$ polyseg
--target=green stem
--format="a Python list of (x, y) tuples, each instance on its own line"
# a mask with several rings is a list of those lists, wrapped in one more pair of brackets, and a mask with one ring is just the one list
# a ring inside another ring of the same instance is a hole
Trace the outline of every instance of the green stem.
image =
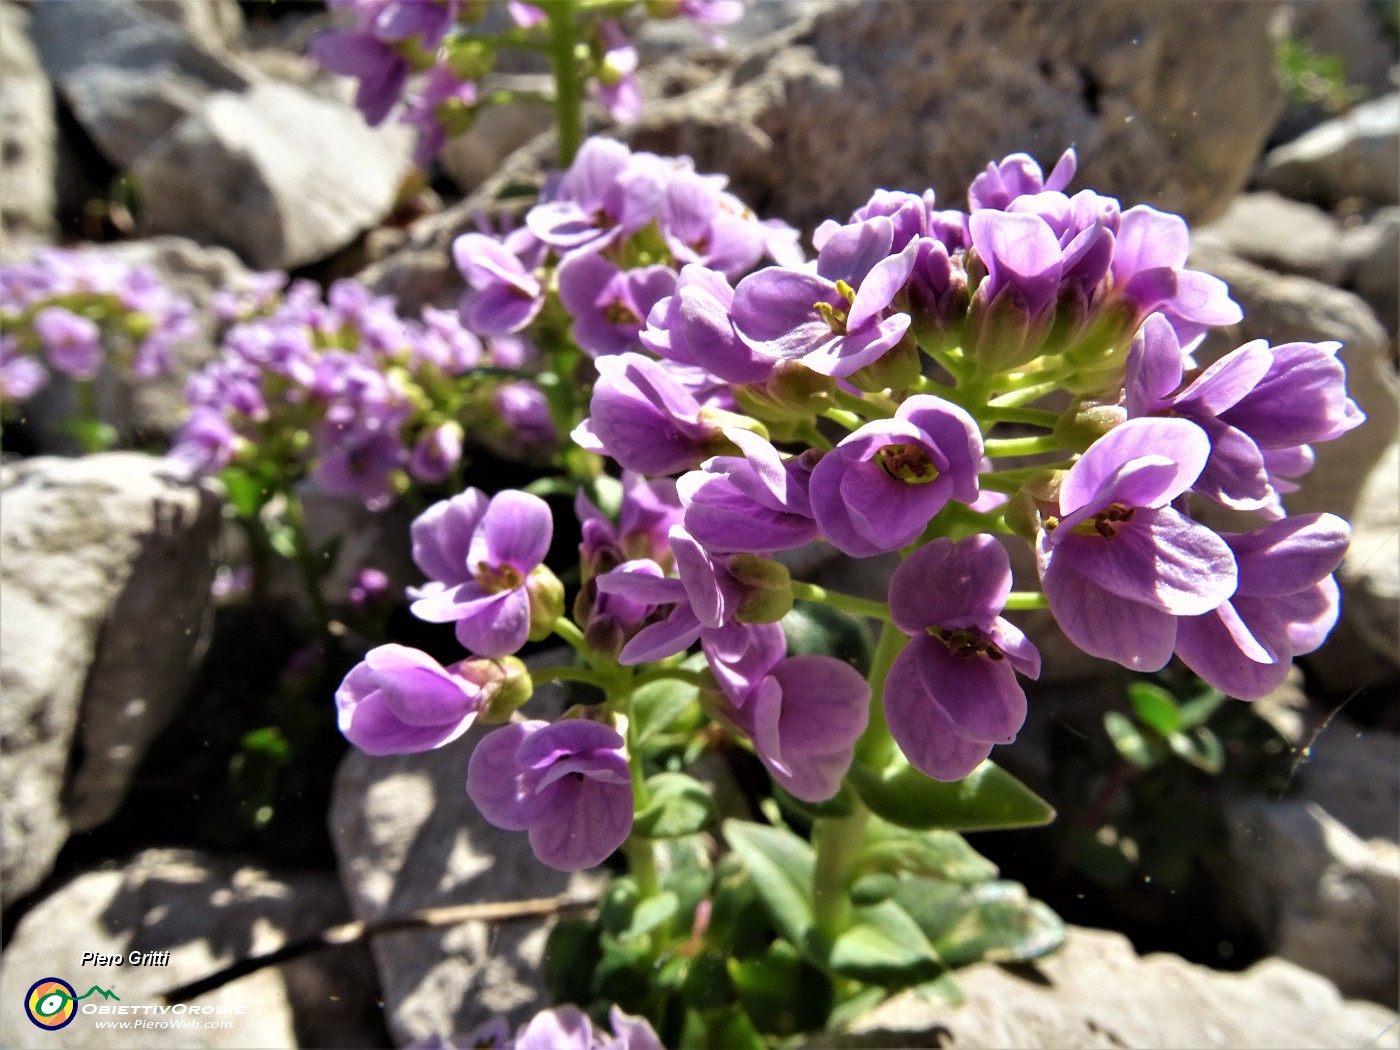
[(946, 370), (960, 385), (969, 375), (969, 366), (965, 359), (960, 356), (955, 356), (947, 350), (925, 348), (925, 352)]
[(824, 451), (831, 451), (833, 444), (819, 430), (813, 422), (800, 427), (797, 433), (799, 437), (814, 448)]
[(577, 52), (578, 32), (576, 17), (577, 0), (550, 0), (544, 6), (549, 18), (550, 34), (550, 60), (555, 83), (554, 103), (558, 142), (558, 163), (561, 168), (569, 168), (582, 142), (582, 89)]
[(1037, 466), (989, 472), (978, 475), (979, 487), (1000, 492), (1014, 493), (1026, 482), (1055, 470), (1066, 469), (1073, 465), (1071, 459)]
[(829, 590), (814, 584), (794, 580), (791, 584), (793, 598), (815, 602), (858, 615), (890, 622), (890, 614), (887, 603), (866, 599)]
[(330, 617), (321, 586), (325, 567), (319, 563), (306, 528), (303, 508), (300, 500), (294, 491), (289, 490), (284, 493), (285, 509), (285, 519), (292, 533), (296, 563), (301, 574), (318, 632), (327, 637), (330, 633)]
[(557, 666), (531, 670), (530, 675), (531, 681), (536, 685), (557, 681), (575, 681), (595, 686), (605, 690), (612, 682), (611, 678), (591, 669), (567, 666)]
[(675, 680), (698, 686), (701, 682), (701, 672), (678, 667), (657, 667), (636, 676), (633, 682), (633, 687), (638, 688), (661, 680)]
[(1031, 591), (1014, 591), (1009, 594), (1005, 604), (1005, 610), (1033, 610), (1049, 608), (1048, 598), (1044, 593)]
[(1001, 422), (1021, 423), (1049, 428), (1053, 428), (1059, 421), (1059, 414), (1049, 410), (1029, 408), (1015, 408), (986, 406), (977, 413), (980, 418)]
[(987, 455), (995, 458), (1039, 454), (1063, 451), (1063, 444), (1053, 435), (1040, 435), (1031, 437), (996, 439), (990, 439), (985, 442)]
[(851, 394), (838, 388), (831, 391), (831, 396), (835, 404), (865, 418), (886, 418), (894, 415), (894, 410), (888, 403), (888, 398), (867, 398)]
[(870, 811), (857, 800), (854, 811), (845, 817), (819, 819), (814, 830), (816, 853), (813, 881), (813, 905), (817, 928), (823, 934), (829, 945), (850, 923), (849, 880), (857, 861)]
[(561, 616), (553, 625), (551, 631), (585, 657), (590, 659), (595, 655), (587, 644), (581, 629), (570, 620)]
[(849, 430), (854, 431), (864, 424), (865, 420), (854, 413), (840, 408), (828, 408), (822, 413), (823, 417), (833, 421)]
[(1038, 374), (1034, 377), (1023, 377), (1022, 382), (1028, 378), (1033, 378), (1038, 381), (1025, 383), (1017, 382), (997, 384), (1009, 391), (993, 399), (990, 404), (995, 407), (1017, 407), (1029, 404), (1048, 394), (1060, 389), (1059, 379), (1045, 379)]
[(869, 722), (856, 747), (856, 760), (874, 771), (884, 770), (893, 756), (894, 743), (888, 729), (884, 711), (883, 692), (886, 679), (893, 663), (910, 639), (890, 623), (883, 627), (874, 654), (868, 680), (871, 690), (871, 704)]

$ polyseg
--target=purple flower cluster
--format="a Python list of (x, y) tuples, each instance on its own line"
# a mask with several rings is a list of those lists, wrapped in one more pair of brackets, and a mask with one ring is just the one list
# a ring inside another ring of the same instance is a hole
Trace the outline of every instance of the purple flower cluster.
[[(312, 40), (311, 54), (325, 70), (358, 80), (355, 104), (370, 125), (381, 125), (401, 101), (400, 120), (420, 131), (414, 162), (424, 168), (437, 157), (449, 137), (469, 130), (482, 106), (491, 103), (491, 92), (482, 90), (479, 83), (495, 66), (494, 48), (507, 44), (542, 49), (548, 42), (547, 15), (543, 7), (514, 0), (505, 5), (512, 32), (485, 37), (474, 30), (482, 18), (481, 5), (470, 0), (329, 0), (330, 7), (346, 12), (352, 21), (349, 27), (325, 31)], [(586, 79), (597, 100), (618, 120), (631, 123), (641, 114), (642, 96), (637, 76), (638, 53), (623, 26), (625, 4), (611, 8), (606, 17), (586, 12), (579, 27)], [(743, 0), (651, 0), (638, 6), (654, 17), (684, 17), (694, 21), (714, 44), (719, 38), (707, 27), (730, 24), (742, 17)]]
[(194, 337), (196, 326), (193, 304), (166, 288), (152, 267), (126, 263), (115, 255), (97, 250), (42, 249), (30, 262), (0, 265), (0, 403), (9, 404), (26, 399), (45, 385), (52, 370), (75, 380), (93, 380), (111, 358), (140, 380), (168, 372), (176, 345)]
[(614, 1005), (609, 1012), (610, 1033), (595, 1026), (588, 1016), (574, 1006), (566, 1005), (542, 1011), (512, 1033), (504, 1018), (493, 1019), (464, 1037), (449, 1039), (437, 1037), (413, 1044), (414, 1050), (665, 1050), (654, 1030), (644, 1018), (628, 1015)]
[(398, 318), (391, 298), (374, 296), (355, 281), (339, 281), (322, 297), (316, 285), (299, 280), (280, 292), (283, 275), (263, 275), (242, 295), (226, 294), (217, 305), (223, 317), (237, 320), (224, 336), (222, 357), (192, 377), (186, 392), (192, 409), (170, 455), (192, 470), (211, 474), (233, 464), (270, 459), (285, 482), (310, 473), (323, 490), (360, 499), (371, 509), (381, 509), (413, 481), (431, 486), (449, 481), (463, 459), (465, 438), (525, 458), (553, 447), (557, 437), (542, 393), (527, 380), (504, 382), (480, 372), (481, 366), (508, 362), (514, 368), (530, 363), (534, 351), (520, 338), (481, 340), (451, 311), (426, 309), (420, 322)]

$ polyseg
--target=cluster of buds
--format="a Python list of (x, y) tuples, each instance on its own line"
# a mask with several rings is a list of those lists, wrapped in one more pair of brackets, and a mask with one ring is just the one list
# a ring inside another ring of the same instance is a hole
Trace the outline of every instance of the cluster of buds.
[(194, 471), (213, 474), (233, 465), (284, 489), (309, 472), (324, 491), (360, 499), (372, 510), (382, 509), (411, 485), (441, 486), (460, 474), (465, 439), (509, 451), (516, 460), (546, 455), (557, 441), (546, 397), (526, 376), (537, 353), (531, 344), (515, 336), (482, 340), (462, 326), (454, 311), (425, 310), (421, 323), (398, 318), (391, 298), (372, 296), (360, 283), (337, 281), (324, 297), (311, 282), (297, 281), (282, 291), (286, 276), (272, 273), (242, 294), (227, 293), (216, 306), (230, 324), (220, 358), (190, 378), (187, 393), (191, 411), (170, 455)]
[[(481, 331), (520, 332), (561, 303), (597, 376), (573, 440), (621, 468), (621, 499), (615, 517), (580, 496), (582, 584), (568, 619), (559, 582), (542, 565), (553, 531), (547, 505), (521, 493), (466, 493), (430, 509), (414, 526), (414, 556), (431, 581), (413, 594), (419, 618), (456, 624), (457, 638), (479, 658), (500, 660), (553, 630), (588, 658), (585, 680), (627, 693), (630, 674), (678, 674), (680, 656), (698, 643), (705, 662), (698, 695), (707, 716), (742, 740), (790, 795), (814, 803), (838, 793), (866, 727), (887, 731), (910, 765), (935, 780), (959, 781), (1018, 733), (1027, 709), (1021, 678), (1039, 675), (1040, 653), (1003, 612), (1044, 606), (1083, 651), (1143, 672), (1162, 668), (1174, 654), (1209, 683), (1241, 699), (1259, 698), (1284, 679), (1293, 657), (1318, 647), (1338, 615), (1334, 571), (1350, 539), (1347, 523), (1329, 514), (1287, 516), (1280, 498), (1311, 463), (1311, 447), (1361, 423), (1333, 343), (1247, 344), (1202, 369), (1192, 355), (1209, 326), (1238, 322), (1241, 312), (1220, 280), (1184, 268), (1187, 230), (1181, 218), (1087, 192), (1064, 194), (1076, 165), (1068, 152), (1048, 177), (1024, 154), (990, 166), (971, 186), (967, 210), (935, 210), (933, 194), (879, 192), (847, 221), (818, 228), (813, 263), (800, 262), (791, 243), (727, 204), (719, 183), (678, 164), (594, 140), (511, 238), (467, 235), (455, 250), (471, 288), (462, 311)], [(611, 700), (553, 722), (520, 720), (485, 737), (472, 756), (467, 789), (489, 821), (527, 832), (543, 861), (566, 870), (598, 863), (628, 837), (639, 779), (622, 705)], [(833, 657), (789, 655), (780, 621), (795, 598), (826, 602), (886, 620), (870, 683)], [(900, 552), (886, 603), (862, 602), (793, 580), (777, 555), (820, 540), (855, 559)], [(371, 707), (349, 684), (342, 696), (342, 723), (353, 740), (419, 731), (425, 715), (387, 697)], [(1258, 515), (1258, 528), (1222, 535), (1192, 516), (1200, 499)], [(1032, 546), (1039, 572), (1014, 590), (1007, 543)], [(1036, 405), (1067, 390), (1076, 396), (1068, 411)], [(766, 251), (778, 264), (749, 273)]]
[(130, 264), (109, 253), (96, 250), (43, 249), (29, 262), (0, 266), (0, 405), (11, 406), (30, 397), (45, 385), (52, 370), (79, 382), (94, 380), (109, 361), (128, 371), (140, 380), (168, 372), (175, 347), (194, 336), (196, 325), (192, 303), (168, 290), (152, 267)]

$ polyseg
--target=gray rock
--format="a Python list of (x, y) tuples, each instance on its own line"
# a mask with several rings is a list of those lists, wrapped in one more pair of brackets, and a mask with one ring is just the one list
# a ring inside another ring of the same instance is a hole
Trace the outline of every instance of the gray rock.
[[(465, 794), (466, 763), (475, 744), (487, 730), (473, 728), (462, 740), (425, 754), (378, 758), (350, 752), (337, 773), (329, 822), (345, 890), (356, 918), (369, 921), (405, 915), (422, 908), (474, 902), (591, 895), (600, 889), (596, 874), (555, 872), (534, 858), (525, 835), (494, 828), (480, 817)], [(513, 1025), (522, 1022), (544, 1005), (540, 970), (549, 923), (519, 921), (492, 925), (476, 921), (445, 929), (400, 932), (376, 936), (372, 945), (384, 995), (386, 1019), (391, 1035), (399, 1045), (434, 1036), (467, 1032), (495, 1015), (505, 1014)], [(562, 708), (564, 692), (555, 684), (542, 687), (524, 711), (527, 716), (548, 717)], [(569, 657), (559, 651), (536, 658), (551, 664)]]
[(1064, 948), (1035, 964), (1028, 974), (983, 963), (956, 974), (967, 1000), (958, 1008), (924, 998), (914, 991), (902, 993), (859, 1018), (846, 1033), (818, 1037), (806, 1047), (909, 1047), (942, 1046), (1028, 1050), (1035, 1048), (1209, 1047), (1288, 1048), (1395, 1046), (1395, 1012), (1372, 1003), (1345, 1002), (1328, 981), (1279, 959), (1268, 959), (1241, 973), (1220, 973), (1164, 953), (1139, 957), (1125, 937), (1113, 932), (1072, 927)]
[[(554, 116), (549, 108), (538, 103), (514, 102), (486, 107), (466, 134), (449, 139), (437, 162), (462, 192), (471, 192), (497, 171), (506, 157), (552, 126)], [(552, 89), (552, 78), (547, 75), (521, 74), (502, 79), (497, 88), (516, 91), (547, 91)]]
[(134, 0), (143, 10), (181, 26), (196, 43), (207, 50), (237, 51), (242, 44), (246, 33), (242, 11), (236, 0)]
[[(330, 873), (273, 874), (251, 865), (186, 850), (147, 850), (120, 869), (83, 873), (35, 906), (19, 924), (4, 955), (0, 981), (0, 1030), (7, 1046), (39, 1046), (24, 1012), (25, 993), (36, 980), (54, 975), (68, 981), (80, 996), (95, 985), (116, 993), (119, 1002), (92, 997), (81, 1004), (128, 1008), (135, 1020), (197, 1022), (193, 1027), (152, 1027), (140, 1033), (96, 1027), (100, 1017), (81, 1013), (65, 1028), (38, 1036), (44, 1046), (97, 1048), (141, 1046), (181, 1048), (321, 1046), (366, 1047), (378, 1045), (373, 1014), (376, 991), (366, 952), (343, 948), (252, 973), (188, 1003), (183, 1013), (157, 1013), (161, 993), (212, 973), (247, 955), (261, 954), (345, 920), (345, 902)], [(130, 953), (169, 952), (163, 965), (98, 966), (80, 963), (84, 952), (130, 957)], [(204, 1017), (187, 1012), (194, 1008), (227, 1011), (228, 1029), (203, 1028)], [(324, 991), (330, 979), (339, 1004), (325, 1001)], [(318, 999), (305, 995), (322, 988)]]
[(1274, 193), (1244, 193), (1232, 201), (1225, 214), (1212, 223), (1193, 231), (1193, 243), (1198, 246), (1217, 243), (1245, 260), (1278, 272), (1302, 275), (1332, 286), (1340, 283), (1348, 268), (1342, 249), (1342, 231), (1335, 219), (1313, 206), (1289, 200)]
[(314, 96), (290, 83), (258, 82), (243, 92), (218, 92), (133, 165), (146, 202), (140, 226), (144, 234), (174, 233), (230, 248), (257, 269), (287, 269), (325, 258), (374, 225), (391, 210), (408, 163), (412, 134), (404, 127), (369, 128), (353, 109)]
[(1366, 482), (1353, 515), (1353, 540), (1339, 573), (1347, 614), (1376, 654), (1400, 667), (1400, 444), (1392, 442)]
[(128, 167), (185, 118), (198, 111), (204, 100), (215, 91), (241, 91), (249, 87), (251, 70), (231, 57), (204, 49), (178, 25), (124, 0), (102, 0), (96, 3), (47, 2), (31, 6), (33, 35), (42, 63), (82, 127), (106, 157), (118, 167)]
[[(0, 684), (6, 702), (0, 708), (0, 779), (3, 783), (3, 899), (7, 904), (29, 892), (45, 877), (70, 830), (95, 827), (115, 811), (147, 747), (175, 712), (201, 650), (213, 572), (212, 551), (220, 520), (220, 501), (210, 488), (174, 477), (162, 460), (120, 452), (76, 460), (30, 459), (5, 467), (0, 482), (4, 512), (0, 532)], [(69, 767), (73, 744), (81, 745), (81, 756)]]
[(1348, 269), (1348, 276), (1344, 286), (1365, 300), (1391, 335), (1393, 344), (1400, 327), (1400, 206), (1378, 209), (1364, 224), (1348, 230), (1344, 235), (1342, 250)]
[[(723, 62), (709, 55), (659, 64), (648, 83), (660, 87), (636, 126), (608, 130), (636, 148), (692, 156), (699, 170), (727, 173), (734, 192), (761, 216), (782, 218), (808, 229), (831, 217), (843, 219), (878, 187), (921, 191), (932, 185), (949, 206), (961, 204), (969, 181), (991, 161), (1024, 150), (1050, 166), (1070, 144), (1078, 149), (1081, 173), (1075, 184), (1207, 220), (1220, 213), (1242, 185), (1284, 102), (1272, 70), (1268, 5), (1227, 3), (1018, 2), (913, 4), (889, 0), (798, 5), (802, 20)], [(525, 147), (474, 198), (416, 225), (406, 248), (361, 275), (411, 309), (426, 303), (448, 306), (464, 288), (448, 253), (454, 237), (473, 228), (473, 215), (503, 182), (553, 165), (553, 144), (546, 139)]]
[(10, 242), (47, 239), (53, 232), (55, 213), (56, 130), (53, 93), (29, 38), (29, 15), (14, 3), (0, 3), (0, 181), (5, 186), (0, 210), (0, 254), (13, 259), (14, 252)]
[[(1316, 802), (1301, 798), (1278, 800), (1247, 798), (1228, 802), (1225, 813), (1230, 832), (1229, 861), (1224, 870), (1224, 888), (1274, 953), (1333, 981), (1342, 993), (1395, 1006), (1397, 991), (1397, 954), (1400, 950), (1400, 854), (1392, 830), (1388, 838), (1361, 839)], [(1390, 779), (1399, 755), (1392, 735), (1389, 747)]]
[(1297, 139), (1267, 153), (1259, 179), (1260, 185), (1296, 199), (1310, 201), (1329, 207), (1353, 196), (1368, 204), (1383, 205), (1400, 203), (1400, 92), (1361, 104), (1349, 113), (1314, 128)]

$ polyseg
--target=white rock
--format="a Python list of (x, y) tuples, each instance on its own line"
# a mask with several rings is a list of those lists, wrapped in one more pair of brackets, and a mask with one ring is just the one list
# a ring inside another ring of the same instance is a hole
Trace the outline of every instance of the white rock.
[(28, 34), (29, 17), (25, 10), (10, 2), (0, 3), (0, 181), (5, 189), (0, 204), (0, 245), (6, 258), (14, 257), (8, 241), (45, 239), (53, 232), (55, 207), (56, 126), (52, 88), (42, 70)]
[(1113, 932), (1073, 927), (1062, 950), (1035, 963), (1031, 977), (983, 962), (956, 974), (967, 1001), (957, 1008), (924, 999), (914, 992), (904, 992), (858, 1019), (847, 1033), (818, 1037), (806, 1047), (950, 1046), (969, 1050), (1035, 1050), (1039, 1048), (1208, 1047), (1254, 1048), (1397, 1047), (1394, 1011), (1371, 1003), (1345, 1002), (1329, 982), (1279, 959), (1268, 959), (1241, 973), (1220, 973), (1164, 953), (1139, 957), (1125, 937)]
[(1261, 185), (1298, 200), (1307, 200), (1328, 206), (1353, 196), (1375, 206), (1400, 203), (1400, 92), (1361, 104), (1349, 113), (1315, 127), (1297, 139), (1268, 152), (1259, 180)]
[(378, 223), (391, 209), (407, 167), (412, 135), (406, 127), (368, 128), (357, 112), (286, 83), (258, 82), (243, 92), (219, 92), (139, 159), (132, 169), (142, 188), (144, 207), (140, 227), (145, 234), (172, 233), (230, 248), (257, 269), (289, 269), (326, 257)]
[(198, 43), (205, 49), (233, 51), (239, 48), (244, 39), (245, 27), (242, 11), (236, 0), (136, 0), (137, 4), (146, 11), (179, 25)]
[[(9, 903), (33, 889), (46, 876), (70, 829), (94, 828), (116, 810), (147, 747), (169, 720), (183, 695), (202, 647), (221, 503), (212, 489), (177, 478), (160, 459), (121, 452), (75, 460), (29, 459), (0, 471), (0, 671), (0, 738), (3, 834), (0, 839), (4, 902)], [(69, 759), (74, 742), (83, 747), (79, 761)]]
[[(259, 970), (163, 1014), (157, 1010), (163, 992), (206, 976), (248, 955), (268, 952), (345, 920), (345, 903), (332, 876), (322, 873), (273, 874), (248, 865), (187, 850), (150, 850), (136, 856), (124, 868), (82, 874), (40, 902), (20, 921), (0, 967), (0, 1029), (8, 1047), (155, 1048), (274, 1048), (301, 1045), (348, 1047), (374, 1046), (374, 985), (367, 961), (344, 948), (335, 950), (335, 990), (344, 1000), (339, 1006), (307, 999), (305, 991), (324, 986), (328, 955), (306, 956), (279, 967)], [(79, 1005), (128, 1009), (127, 1015), (108, 1014), (109, 1019), (155, 1022), (141, 1031), (97, 1027), (103, 1016), (80, 1012), (66, 1028), (40, 1033), (24, 1014), (26, 991), (45, 976), (65, 979), (80, 997), (96, 986), (117, 994), (117, 1001), (91, 995)], [(131, 953), (170, 953), (164, 965), (130, 965)], [(189, 1012), (225, 1009), (228, 1028), (202, 1028), (206, 1015)], [(84, 952), (123, 957), (124, 965), (82, 964)], [(305, 1042), (298, 1036), (310, 1029), (325, 1041)], [(178, 1019), (195, 1027), (156, 1027)]]

